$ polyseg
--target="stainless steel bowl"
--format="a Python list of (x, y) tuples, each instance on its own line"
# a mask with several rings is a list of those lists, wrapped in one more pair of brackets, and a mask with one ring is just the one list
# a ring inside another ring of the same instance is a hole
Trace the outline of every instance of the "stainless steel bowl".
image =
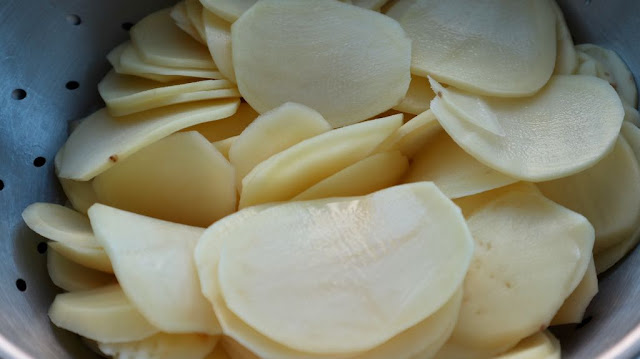
[[(172, 4), (176, 0), (3, 0), (0, 4), (0, 314), (0, 355), (6, 359), (31, 358), (39, 359), (92, 358), (97, 356), (84, 346), (78, 337), (51, 325), (47, 316), (47, 309), (58, 291), (50, 281), (46, 272), (44, 239), (32, 232), (23, 224), (20, 214), (28, 204), (38, 201), (63, 203), (65, 199), (54, 175), (52, 158), (67, 136), (69, 121), (82, 117), (103, 106), (95, 87), (109, 67), (104, 55), (113, 47), (127, 38), (127, 29), (140, 18), (154, 10)], [(573, 359), (608, 358), (635, 358), (640, 350), (640, 250), (600, 277), (600, 291), (590, 307), (585, 322), (577, 326), (567, 326), (556, 331), (562, 341), (564, 358)], [(593, 42), (617, 51), (636, 75), (640, 75), (640, 0), (559, 0), (577, 42)]]

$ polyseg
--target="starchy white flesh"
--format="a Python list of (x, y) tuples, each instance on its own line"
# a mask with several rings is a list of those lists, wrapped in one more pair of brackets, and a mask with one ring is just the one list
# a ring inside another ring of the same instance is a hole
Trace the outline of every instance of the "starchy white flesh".
[(458, 198), (453, 201), (457, 204), (462, 211), (465, 217), (468, 218), (476, 212), (484, 207), (491, 202), (504, 195), (513, 192), (528, 193), (541, 194), (541, 193), (534, 183), (523, 182), (518, 182), (510, 185), (479, 193), (475, 195)]
[(180, 1), (171, 9), (170, 15), (178, 27), (184, 31), (197, 41), (202, 43), (205, 41), (200, 36), (200, 35), (191, 22), (187, 13), (186, 1)]
[(53, 302), (49, 311), (49, 316), (52, 322), (57, 326), (81, 335), (89, 339), (107, 343), (124, 342), (145, 339), (159, 331), (143, 317), (129, 300), (118, 284), (86, 291), (58, 294)]
[(202, 294), (193, 257), (194, 248), (204, 229), (159, 220), (135, 214), (99, 204), (95, 204), (88, 212), (97, 238), (111, 259), (116, 276), (124, 291), (138, 309), (154, 326), (167, 333), (204, 333), (214, 335), (221, 334), (220, 327), (210, 304)]
[(556, 34), (557, 42), (556, 59), (554, 71), (554, 74), (563, 75), (573, 74), (578, 65), (578, 56), (575, 49), (572, 37), (560, 8), (555, 1), (548, 1), (553, 6), (556, 17)]
[[(185, 3), (187, 15), (194, 28), (195, 28), (201, 40), (202, 39), (206, 39), (205, 29), (204, 25), (203, 16), (203, 7), (199, 0), (185, 0)], [(214, 67), (216, 67), (215, 64), (214, 62)]]
[(516, 346), (505, 353), (494, 357), (493, 359), (561, 359), (561, 350), (560, 343), (549, 331), (545, 330), (522, 340)]
[[(408, 90), (410, 79), (410, 41), (400, 26), (390, 18), (378, 13), (332, 0), (315, 0), (312, 6), (305, 2), (282, 0), (261, 0), (231, 26), (233, 61), (239, 91), (249, 104), (262, 114), (287, 102), (296, 102), (311, 107), (323, 115), (335, 128), (359, 122), (397, 105)], [(287, 59), (285, 67), (282, 59)]]
[(399, 152), (395, 151), (393, 152), (384, 152), (372, 155), (342, 170), (312, 186), (292, 199), (294, 201), (301, 201), (334, 197), (360, 196), (369, 194), (382, 189), (398, 184), (406, 171), (409, 167), (408, 159)]
[(203, 359), (208, 358), (208, 354), (215, 348), (219, 338), (201, 334), (175, 334), (159, 333), (147, 338), (137, 341), (118, 343), (98, 343), (99, 350), (106, 355), (121, 359)]
[(582, 75), (586, 75), (596, 77), (598, 77), (599, 73), (603, 74), (602, 66), (599, 62), (589, 55), (581, 51), (576, 51), (578, 58), (578, 66), (575, 71), (576, 74)]
[(223, 75), (227, 79), (235, 83), (236, 82), (232, 59), (231, 36), (231, 24), (227, 21), (219, 17), (215, 14), (207, 10), (203, 11), (203, 21), (205, 29), (206, 41), (208, 47), (215, 64), (218, 69)]
[(443, 130), (434, 114), (430, 111), (425, 111), (408, 121), (399, 128), (381, 144), (376, 151), (387, 151), (398, 150), (404, 155), (411, 158), (427, 143)]
[(410, 84), (408, 90), (399, 104), (394, 107), (394, 109), (403, 112), (417, 115), (429, 109), (430, 103), (435, 96), (434, 92), (432, 91), (427, 78), (412, 75)]
[(220, 120), (207, 122), (203, 123), (183, 129), (182, 131), (197, 131), (207, 138), (211, 142), (217, 142), (238, 135), (252, 122), (260, 115), (245, 102), (241, 102), (236, 113), (229, 117)]
[(598, 291), (598, 282), (595, 264), (593, 259), (592, 259), (583, 278), (576, 288), (565, 301), (552, 320), (550, 325), (558, 325), (582, 322), (586, 310), (589, 304)]
[(607, 248), (600, 252), (594, 254), (594, 259), (597, 273), (599, 274), (604, 272), (612, 267), (626, 255), (630, 251), (635, 248), (640, 240), (640, 232), (638, 230), (628, 238), (623, 240), (611, 247)]
[(391, 116), (348, 126), (322, 134), (301, 142), (273, 156), (259, 164), (243, 179), (239, 207), (242, 208), (258, 204), (289, 200), (315, 184), (366, 157), (381, 143), (402, 125), (402, 115)]
[(212, 143), (219, 152), (228, 160), (229, 158), (229, 151), (231, 147), (235, 141), (238, 137), (239, 136), (233, 136), (235, 137), (230, 137), (226, 139), (215, 142)]
[[(371, 349), (427, 318), (445, 304), (462, 282), (473, 250), (472, 241), (459, 209), (432, 184), (427, 182), (394, 187), (363, 197), (288, 203), (266, 209), (225, 232), (229, 239), (223, 243), (220, 257), (219, 274), (221, 292), (229, 309), (262, 334), (284, 345), (301, 351), (320, 354), (355, 353)], [(281, 319), (284, 312), (289, 319), (284, 326)]]
[(464, 283), (464, 299), (457, 325), (449, 342), (455, 347), (496, 354), (511, 347), (524, 338), (546, 328), (564, 301), (574, 290), (582, 278), (590, 261), (594, 238), (594, 230), (586, 218), (559, 205), (534, 192), (512, 191), (498, 197), (474, 212), (466, 221), (476, 244), (474, 257)]
[(547, 182), (538, 183), (539, 188), (545, 196), (561, 205), (585, 216), (595, 228), (596, 234), (595, 250), (598, 251), (613, 245), (622, 238), (627, 238), (634, 232), (640, 219), (640, 168), (637, 160), (631, 148), (624, 137), (620, 136), (612, 151), (592, 167), (575, 175)]
[(88, 247), (100, 247), (94, 237), (90, 223), (87, 217), (69, 208), (60, 205), (49, 203), (33, 203), (26, 208), (22, 213), (22, 218), (30, 229), (42, 236), (48, 239), (66, 244), (83, 246)]
[(100, 247), (89, 247), (66, 244), (59, 242), (52, 241), (48, 242), (48, 246), (64, 257), (71, 261), (83, 266), (89, 268), (108, 273), (113, 273), (112, 265), (104, 249)]
[(62, 188), (66, 196), (72, 205), (74, 209), (81, 213), (86, 214), (91, 205), (97, 202), (97, 198), (93, 189), (91, 181), (78, 181), (62, 178), (58, 178)]
[(624, 120), (625, 122), (629, 122), (634, 125), (636, 126), (640, 126), (640, 114), (637, 109), (633, 108), (628, 105), (624, 105), (625, 115)]
[(553, 72), (556, 58), (556, 17), (550, 2), (536, 0), (512, 1), (508, 0), (484, 1), (451, 0), (447, 1), (431, 0), (399, 0), (386, 14), (398, 20), (412, 41), (411, 73), (425, 77), (429, 75), (442, 82), (476, 93), (506, 97), (531, 95), (538, 91), (547, 81)]
[(112, 70), (98, 85), (98, 89), (102, 98), (105, 102), (111, 116), (123, 116), (142, 111), (175, 104), (220, 98), (239, 97), (239, 93), (233, 84), (227, 80), (204, 80), (192, 82), (180, 81), (168, 84), (132, 76), (121, 75)]
[(91, 269), (80, 265), (64, 257), (51, 248), (47, 252), (47, 267), (49, 275), (53, 283), (60, 288), (66, 291), (77, 291), (93, 289), (116, 283), (116, 279), (113, 275)]
[(424, 181), (433, 181), (445, 195), (452, 199), (468, 196), (512, 184), (518, 180), (496, 171), (479, 162), (468, 154), (453, 141), (446, 132), (442, 131), (416, 154), (404, 180), (405, 183)]
[(130, 31), (131, 40), (143, 61), (160, 66), (175, 67), (186, 67), (211, 70), (216, 68), (206, 47), (195, 40), (178, 27), (170, 16), (170, 9), (163, 9), (147, 16), (136, 24)]
[(236, 206), (235, 175), (234, 169), (229, 162), (208, 140), (196, 131), (173, 134), (141, 149), (99, 175), (92, 182), (100, 203), (128, 211), (173, 222), (202, 227), (206, 227), (221, 218), (235, 211)]
[(84, 181), (89, 180), (113, 166), (118, 160), (122, 160), (140, 149), (177, 131), (200, 123), (222, 119), (231, 116), (236, 112), (239, 102), (236, 98), (226, 100), (204, 101), (170, 106), (134, 114), (116, 119), (108, 115), (107, 110), (102, 109), (87, 117), (70, 136), (62, 149), (63, 153), (58, 174), (58, 177)]
[[(485, 165), (510, 176), (529, 181), (543, 181), (567, 176), (581, 171), (593, 165), (606, 155), (615, 143), (624, 115), (622, 105), (616, 93), (607, 82), (597, 78), (582, 76), (554, 76), (542, 90), (532, 97), (513, 99), (478, 97), (486, 106), (479, 107), (477, 111), (489, 110), (505, 135), (499, 136), (483, 130), (456, 115), (437, 97), (431, 102), (431, 109), (442, 126), (463, 149)], [(447, 88), (448, 93), (459, 93), (457, 89)]]
[(200, 0), (203, 6), (210, 11), (227, 21), (232, 23), (236, 21), (241, 15), (253, 5), (258, 1), (256, 0)]
[(331, 130), (331, 125), (316, 111), (306, 106), (295, 103), (286, 103), (259, 116), (240, 134), (229, 151), (230, 161), (236, 171), (236, 179), (240, 189), (242, 180), (255, 166), (272, 156), (298, 143)]
[(593, 44), (583, 44), (575, 46), (577, 49), (595, 58), (604, 68), (611, 80), (611, 84), (615, 88), (623, 102), (635, 108), (638, 104), (637, 99), (638, 94), (634, 78), (627, 66), (622, 60), (614, 51), (603, 48)]

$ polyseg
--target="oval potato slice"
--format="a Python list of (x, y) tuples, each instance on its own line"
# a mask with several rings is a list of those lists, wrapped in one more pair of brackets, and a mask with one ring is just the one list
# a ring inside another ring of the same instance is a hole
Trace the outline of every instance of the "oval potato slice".
[(144, 339), (159, 332), (138, 311), (125, 295), (121, 288), (116, 284), (105, 287), (86, 291), (58, 294), (53, 302), (49, 311), (49, 316), (52, 322), (57, 326), (81, 335), (89, 339), (107, 343), (124, 342)]
[(231, 34), (231, 24), (210, 11), (206, 10), (203, 13), (203, 19), (207, 45), (216, 66), (225, 78), (235, 83), (236, 82), (232, 59)]
[(113, 269), (109, 258), (103, 248), (99, 247), (88, 247), (69, 244), (66, 244), (59, 242), (52, 241), (48, 243), (48, 247), (54, 250), (59, 254), (69, 260), (85, 267), (108, 273), (113, 273)]
[(26, 208), (22, 213), (22, 218), (30, 229), (42, 236), (48, 239), (66, 244), (88, 247), (100, 247), (95, 238), (89, 221), (87, 217), (69, 208), (60, 205), (49, 203), (33, 203)]
[[(196, 30), (201, 40), (205, 40), (206, 38), (204, 23), (203, 18), (203, 11), (204, 9), (199, 0), (185, 0), (186, 12), (189, 20), (193, 26)], [(202, 43), (207, 41), (198, 41)]]
[(58, 178), (64, 193), (72, 205), (74, 209), (81, 213), (86, 215), (89, 208), (98, 201), (97, 197), (93, 189), (91, 181), (78, 181), (62, 178)]
[(207, 122), (185, 128), (181, 132), (197, 131), (207, 138), (211, 142), (215, 142), (239, 135), (240, 135), (245, 128), (259, 116), (259, 114), (245, 102), (241, 102), (236, 113), (229, 117), (219, 120)]
[(404, 113), (409, 113), (417, 115), (422, 113), (428, 110), (430, 105), (431, 100), (435, 97), (435, 93), (431, 89), (431, 87), (427, 78), (412, 75), (409, 87), (404, 97), (399, 104), (393, 108)]
[(399, 128), (381, 144), (376, 151), (387, 151), (398, 150), (404, 155), (411, 158), (427, 143), (443, 130), (434, 114), (430, 111), (425, 111), (406, 122)]
[[(239, 91), (249, 104), (262, 114), (287, 102), (300, 103), (316, 110), (334, 127), (340, 127), (365, 120), (398, 104), (408, 90), (410, 79), (409, 65), (411, 48), (409, 40), (400, 26), (391, 19), (378, 13), (332, 0), (315, 0), (312, 7), (305, 2), (282, 0), (261, 0), (231, 26), (233, 61)], [(284, 67), (282, 59), (287, 59)]]
[(159, 333), (147, 338), (137, 341), (118, 343), (98, 343), (99, 350), (106, 355), (121, 359), (203, 359), (208, 358), (208, 354), (215, 348), (219, 338), (200, 334), (175, 334)]
[(577, 287), (565, 301), (552, 320), (550, 325), (559, 325), (582, 322), (586, 310), (589, 304), (598, 291), (598, 282), (595, 264), (593, 259), (592, 259), (583, 278)]
[(240, 16), (259, 0), (200, 0), (203, 6), (208, 10), (227, 21), (231, 23), (235, 22)]
[(563, 75), (573, 74), (578, 65), (578, 56), (575, 49), (572, 37), (567, 25), (562, 11), (555, 0), (548, 1), (552, 6), (556, 15), (556, 36), (557, 40), (556, 61), (554, 70), (554, 74)]
[(53, 283), (60, 288), (69, 292), (93, 289), (116, 283), (116, 278), (112, 275), (82, 266), (70, 260), (59, 254), (54, 250), (50, 248), (47, 252), (47, 267), (49, 275)]
[(187, 13), (186, 2), (184, 0), (177, 3), (172, 9), (170, 13), (170, 16), (174, 21), (177, 26), (188, 34), (197, 41), (201, 43), (205, 43), (203, 39), (193, 25)]

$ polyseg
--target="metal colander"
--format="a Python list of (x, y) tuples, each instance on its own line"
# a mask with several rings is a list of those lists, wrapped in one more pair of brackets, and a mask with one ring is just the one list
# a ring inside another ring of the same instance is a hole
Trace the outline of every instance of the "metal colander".
[[(5, 359), (32, 358), (40, 359), (93, 358), (98, 357), (84, 345), (79, 337), (54, 327), (47, 317), (47, 309), (58, 291), (48, 278), (45, 259), (46, 245), (43, 239), (28, 229), (21, 219), (21, 213), (26, 206), (34, 202), (63, 203), (65, 199), (53, 171), (53, 157), (68, 135), (69, 122), (87, 115), (103, 105), (97, 91), (97, 84), (110, 67), (105, 58), (108, 51), (128, 37), (128, 29), (138, 20), (154, 10), (171, 5), (176, 0), (1, 0), (0, 5), (0, 311), (0, 356)], [(600, 277), (600, 291), (590, 307), (582, 324), (560, 328), (556, 331), (562, 342), (564, 359), (635, 358), (640, 351), (640, 252), (636, 251)], [(559, 0), (576, 42), (592, 42), (617, 51), (636, 75), (640, 75), (640, 0)]]

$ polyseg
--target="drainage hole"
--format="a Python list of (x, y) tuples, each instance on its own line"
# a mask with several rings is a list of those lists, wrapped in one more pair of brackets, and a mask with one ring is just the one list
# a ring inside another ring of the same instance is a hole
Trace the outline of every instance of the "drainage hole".
[(80, 84), (76, 81), (70, 81), (66, 83), (65, 87), (69, 90), (74, 90), (79, 88)]
[(0, 191), (4, 189), (4, 183), (1, 179), (0, 182)]
[(38, 253), (43, 254), (47, 252), (47, 250), (48, 246), (46, 242), (41, 242), (37, 245), (37, 249)]
[(34, 159), (33, 164), (36, 167), (41, 167), (46, 163), (46, 159), (43, 157), (38, 157)]
[(81, 24), (82, 22), (81, 17), (75, 14), (71, 14), (66, 16), (66, 19), (69, 24), (76, 26)]
[(26, 291), (27, 287), (26, 281), (25, 281), (22, 279), (18, 279), (16, 282), (16, 286), (18, 290), (22, 292)]
[(18, 100), (22, 100), (26, 98), (27, 96), (27, 92), (23, 89), (16, 89), (12, 91), (11, 96), (13, 99)]

